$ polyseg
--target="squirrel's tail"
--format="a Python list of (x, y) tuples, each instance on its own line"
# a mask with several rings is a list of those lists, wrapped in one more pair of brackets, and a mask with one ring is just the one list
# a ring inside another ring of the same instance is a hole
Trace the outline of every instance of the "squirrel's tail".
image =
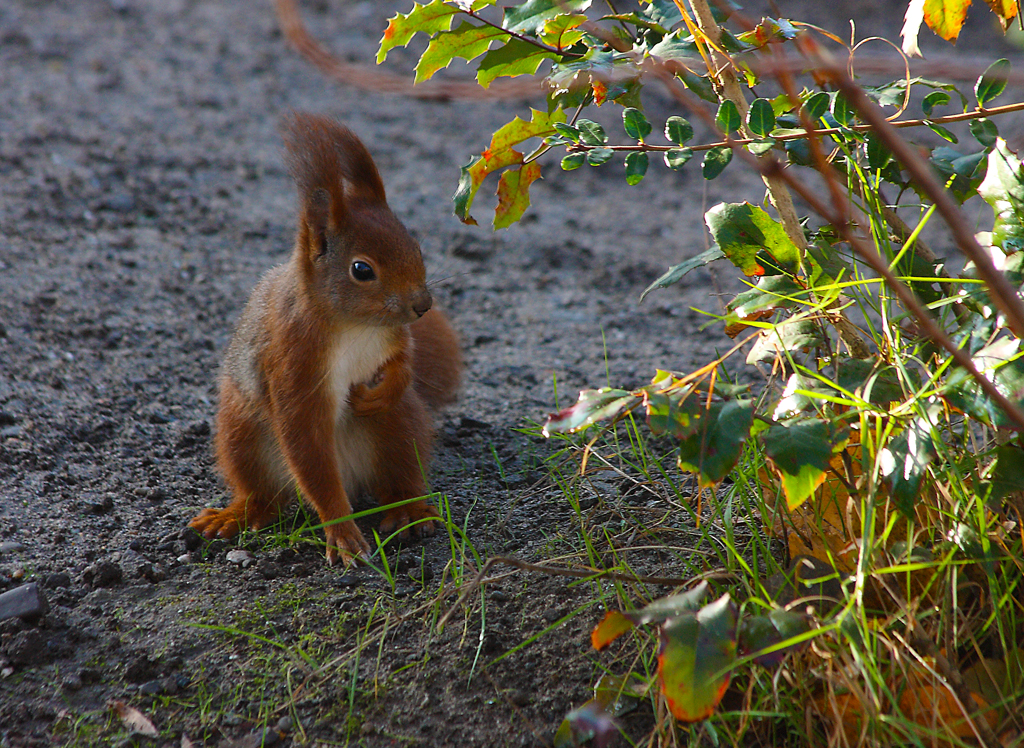
[(463, 363), (457, 336), (444, 314), (437, 310), (430, 310), (409, 327), (413, 340), (413, 387), (430, 409), (436, 410), (455, 399), (461, 380)]

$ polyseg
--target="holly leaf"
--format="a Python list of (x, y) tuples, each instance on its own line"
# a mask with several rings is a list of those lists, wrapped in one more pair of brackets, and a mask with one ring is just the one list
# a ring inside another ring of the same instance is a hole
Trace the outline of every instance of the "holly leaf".
[(805, 634), (811, 629), (807, 616), (798, 612), (775, 608), (766, 615), (746, 616), (740, 623), (738, 629), (738, 653), (742, 656), (754, 655), (753, 662), (766, 667), (777, 667), (788, 653), (802, 647), (806, 640), (802, 639), (789, 644), (786, 643)]
[(992, 206), (995, 213), (995, 218), (992, 234), (992, 243), (1008, 254), (1024, 249), (1024, 167), (1016, 155), (1009, 150), (1005, 140), (997, 138), (994, 150), (989, 153), (986, 174), (978, 188), (978, 194)]
[(799, 268), (799, 250), (786, 234), (782, 226), (771, 218), (764, 210), (749, 203), (723, 203), (714, 207), (705, 214), (705, 220), (717, 244), (734, 265), (748, 276), (764, 275), (766, 271), (758, 255), (763, 251), (768, 253), (779, 268), (793, 272)]
[(994, 461), (989, 476), (988, 485), (992, 488), (987, 498), (991, 501), (1000, 501), (1009, 494), (1021, 491), (1024, 486), (1024, 450), (1014, 444), (1004, 444), (997, 448)]
[(636, 625), (648, 625), (652, 623), (659, 624), (671, 618), (698, 610), (707, 594), (709, 587), (707, 581), (703, 581), (690, 590), (657, 599), (640, 610), (624, 613)]
[(590, 7), (592, 0), (528, 0), (521, 5), (504, 7), (504, 26), (510, 31), (535, 35), (539, 35), (546, 23), (567, 12), (578, 13)]
[(499, 48), (487, 52), (479, 64), (477, 75), (479, 85), (486, 89), (495, 78), (502, 77), (516, 77), (522, 75), (533, 75), (545, 59), (558, 59), (558, 55), (521, 40), (513, 38)]
[(818, 325), (806, 317), (792, 317), (783, 320), (771, 328), (760, 333), (746, 359), (748, 364), (774, 361), (776, 357), (787, 352), (792, 353), (808, 351), (827, 343)]
[(718, 484), (738, 462), (744, 444), (749, 436), (753, 418), (753, 403), (749, 400), (733, 400), (726, 402), (717, 402), (698, 414), (697, 428), (687, 437), (681, 441), (677, 464), (682, 471), (697, 474), (700, 487), (712, 487)]
[(924, 0), (923, 7), (923, 20), (937, 35), (950, 42), (956, 42), (972, 0)]
[(576, 404), (559, 412), (548, 416), (542, 429), (542, 434), (547, 438), (553, 433), (569, 433), (583, 429), (599, 421), (615, 416), (633, 401), (637, 400), (637, 396), (628, 391), (609, 388), (603, 388), (598, 390), (586, 390), (582, 391)]
[(458, 7), (450, 5), (442, 0), (435, 0), (424, 4), (414, 3), (414, 9), (406, 14), (399, 13), (390, 19), (380, 42), (376, 60), (377, 64), (384, 62), (390, 50), (396, 47), (406, 47), (417, 32), (422, 32), (431, 35), (438, 32), (445, 32), (449, 30), (454, 16), (461, 11)]
[(562, 50), (572, 46), (583, 38), (584, 33), (576, 28), (587, 20), (587, 16), (582, 14), (563, 14), (545, 22), (540, 38), (544, 43)]
[(703, 407), (691, 390), (674, 390), (667, 393), (652, 391), (644, 391), (644, 403), (651, 432), (656, 435), (668, 433), (678, 439), (688, 438), (695, 433)]
[(469, 211), (476, 194), (487, 175), (498, 170), (514, 164), (522, 163), (524, 157), (522, 153), (509, 148), (489, 157), (479, 156), (475, 157), (467, 164), (461, 167), (461, 176), (455, 194), (453, 195), (454, 213), (463, 223), (470, 225), (478, 225), (476, 220), (470, 215)]
[(842, 357), (838, 361), (838, 373), (835, 381), (843, 390), (874, 404), (885, 406), (894, 401), (903, 401), (904, 395), (894, 369), (888, 366), (878, 367), (874, 361)]
[(776, 309), (792, 307), (802, 300), (806, 301), (809, 292), (797, 284), (791, 276), (781, 274), (761, 277), (755, 286), (737, 295), (727, 304), (726, 327), (742, 327), (748, 322), (763, 319), (770, 316)]
[(529, 122), (517, 117), (497, 130), (492, 136), (491, 142), (488, 148), (461, 168), (460, 181), (453, 197), (454, 213), (464, 223), (477, 226), (477, 222), (469, 213), (473, 200), (483, 181), (489, 174), (512, 165), (523, 163), (524, 155), (512, 147), (534, 137), (544, 137), (555, 134), (555, 123), (564, 123), (565, 115), (560, 107), (549, 113), (531, 109), (532, 117)]
[(464, 21), (455, 31), (443, 32), (431, 40), (416, 66), (415, 83), (419, 83), (432, 77), (437, 71), (446, 68), (456, 56), (470, 61), (487, 52), (492, 42), (497, 41), (506, 42), (510, 37), (504, 30), (482, 25), (478, 26)]
[(691, 722), (707, 719), (721, 700), (730, 682), (731, 669), (736, 659), (736, 609), (728, 594), (694, 614), (686, 614), (670, 620), (661, 627), (658, 659), (661, 687), (673, 716), (682, 721)]
[(494, 229), (505, 228), (518, 221), (530, 204), (529, 186), (542, 175), (539, 162), (534, 161), (523, 165), (515, 169), (508, 169), (501, 174), (497, 190), (498, 202), (495, 210)]
[(788, 507), (792, 511), (809, 498), (825, 479), (833, 454), (845, 444), (847, 437), (845, 431), (835, 429), (830, 422), (813, 418), (787, 423), (775, 423), (762, 434), (767, 457), (780, 477)]

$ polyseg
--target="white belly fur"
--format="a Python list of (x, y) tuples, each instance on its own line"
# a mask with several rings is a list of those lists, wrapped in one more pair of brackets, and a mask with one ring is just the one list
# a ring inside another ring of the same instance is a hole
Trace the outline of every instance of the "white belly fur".
[(353, 500), (370, 476), (374, 460), (373, 444), (367, 431), (359, 426), (357, 421), (351, 414), (348, 398), (352, 384), (369, 382), (386, 360), (394, 340), (395, 331), (388, 328), (371, 326), (354, 326), (341, 333), (335, 341), (331, 354), (330, 383), (332, 398), (336, 404), (335, 429), (339, 468), (346, 491)]

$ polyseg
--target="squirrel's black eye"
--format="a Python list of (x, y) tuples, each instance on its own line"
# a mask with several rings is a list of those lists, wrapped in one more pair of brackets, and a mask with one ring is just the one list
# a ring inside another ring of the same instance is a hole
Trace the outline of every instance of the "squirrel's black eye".
[(351, 267), (351, 274), (354, 279), (361, 282), (372, 281), (376, 276), (372, 267), (366, 262), (356, 260)]

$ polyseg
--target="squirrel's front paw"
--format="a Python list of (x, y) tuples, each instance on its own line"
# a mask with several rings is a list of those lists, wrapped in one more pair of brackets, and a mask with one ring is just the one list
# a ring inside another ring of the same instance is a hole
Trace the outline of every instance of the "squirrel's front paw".
[(349, 401), (351, 409), (354, 415), (361, 417), (379, 414), (385, 410), (390, 404), (384, 394), (380, 392), (379, 388), (372, 388), (363, 383), (352, 385), (350, 390)]
[(326, 559), (331, 566), (335, 565), (340, 559), (346, 567), (358, 560), (368, 560), (370, 552), (370, 548), (362, 533), (352, 520), (324, 526), (327, 543)]

